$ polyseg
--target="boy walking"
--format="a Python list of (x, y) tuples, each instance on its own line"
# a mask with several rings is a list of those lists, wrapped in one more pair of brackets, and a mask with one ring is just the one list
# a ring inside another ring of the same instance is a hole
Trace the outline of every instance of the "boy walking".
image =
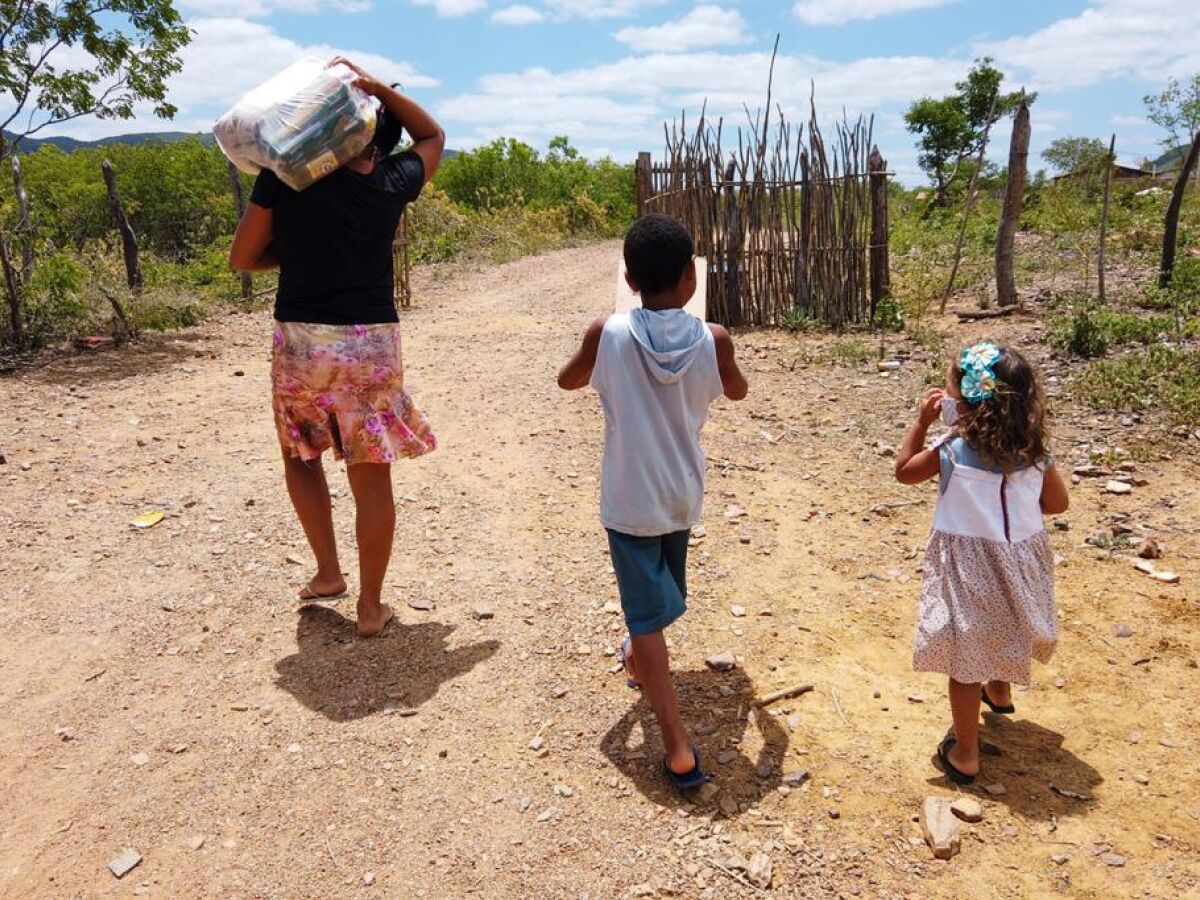
[(666, 754), (663, 761), (664, 774), (681, 791), (698, 787), (708, 779), (680, 716), (663, 630), (685, 612), (686, 592), (685, 568), (690, 530), (702, 513), (705, 459), (698, 440), (711, 403), (723, 394), (731, 400), (743, 400), (749, 387), (736, 362), (732, 338), (722, 326), (706, 324), (683, 310), (698, 286), (692, 238), (684, 226), (670, 217), (655, 214), (638, 219), (624, 238), (624, 256), (629, 287), (640, 295), (642, 306), (627, 313), (602, 316), (590, 325), (577, 352), (558, 375), (558, 386), (569, 391), (592, 385), (600, 395), (606, 423), (601, 485), (601, 523), (605, 526), (629, 636), (621, 650), (629, 685), (642, 688), (661, 728)]

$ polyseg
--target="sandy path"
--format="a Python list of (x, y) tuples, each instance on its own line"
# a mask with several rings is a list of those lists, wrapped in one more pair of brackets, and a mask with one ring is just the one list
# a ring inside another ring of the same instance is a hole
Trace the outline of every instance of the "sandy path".
[[(691, 612), (672, 633), (687, 720), (698, 726), (721, 792), (698, 807), (678, 801), (656, 777), (657, 744), (641, 747), (646, 710), (611, 671), (621, 627), (596, 508), (601, 419), (594, 394), (562, 395), (552, 377), (588, 319), (609, 304), (617, 247), (610, 243), (473, 271), (420, 272), (420, 307), (404, 314), (409, 381), (443, 442), (436, 455), (398, 466), (399, 528), (390, 585), (402, 623), (378, 642), (353, 639), (350, 604), (299, 612), (291, 595), (306, 576), (309, 556), (282, 489), (268, 407), (267, 315), (238, 316), (125, 353), (74, 359), (0, 380), (0, 453), (0, 770), (0, 894), (13, 897), (107, 895), (325, 897), (372, 891), (395, 897), (749, 896), (751, 892), (711, 865), (763, 851), (773, 860), (776, 895), (956, 896), (966, 883), (977, 896), (1179, 896), (1200, 890), (1196, 685), (1200, 614), (1195, 443), (1137, 467), (1149, 483), (1128, 497), (1105, 497), (1092, 479), (1078, 485), (1067, 531), (1053, 531), (1060, 567), (1061, 652), (1017, 698), (1020, 716), (987, 728), (1004, 755), (988, 762), (985, 821), (965, 829), (962, 854), (949, 864), (932, 862), (912, 820), (924, 795), (952, 793), (928, 759), (948, 719), (939, 678), (909, 673), (910, 634), (934, 488), (901, 488), (874, 443), (897, 441), (924, 373), (919, 347), (897, 378), (881, 379), (871, 363), (835, 366), (811, 361), (831, 340), (757, 332), (738, 338), (753, 390), (746, 404), (719, 403), (706, 441), (712, 458), (705, 535), (693, 552)], [(1161, 586), (1082, 540), (1116, 522), (1160, 534), (1182, 585)], [(1072, 462), (1129, 434), (1115, 421), (1079, 415), (1065, 426), (1059, 455)], [(352, 516), (343, 472), (331, 465), (345, 568), (353, 574)], [(752, 697), (803, 680), (814, 692), (747, 720)], [(145, 862), (119, 882), (105, 867), (125, 846), (138, 848)], [(703, 657), (729, 648), (744, 662), (731, 676), (706, 672)], [(135, 533), (128, 519), (148, 506), (170, 513), (160, 526)], [(790, 792), (780, 778), (804, 768), (812, 777)], [(430, 613), (406, 607), (416, 597), (437, 603)], [(1051, 792), (1051, 785), (1093, 798), (1085, 802)], [(1114, 637), (1116, 621), (1132, 626), (1132, 638)], [(881, 516), (872, 505), (911, 501)]]

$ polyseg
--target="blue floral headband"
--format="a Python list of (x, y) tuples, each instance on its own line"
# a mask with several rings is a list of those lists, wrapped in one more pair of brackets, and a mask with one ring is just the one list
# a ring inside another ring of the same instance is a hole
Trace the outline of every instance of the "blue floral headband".
[(963, 399), (968, 405), (976, 406), (993, 397), (996, 390), (996, 378), (995, 367), (1002, 355), (1000, 348), (991, 342), (980, 342), (962, 351), (959, 366), (963, 373), (961, 379), (960, 388)]

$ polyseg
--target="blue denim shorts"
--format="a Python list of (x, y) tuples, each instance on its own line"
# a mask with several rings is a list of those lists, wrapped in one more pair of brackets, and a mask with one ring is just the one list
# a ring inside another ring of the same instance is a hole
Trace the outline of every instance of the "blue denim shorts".
[(686, 563), (690, 529), (662, 535), (646, 537), (634, 536), (607, 529), (611, 558), (618, 585), (623, 612), (630, 635), (637, 636), (661, 631), (680, 617), (686, 610)]

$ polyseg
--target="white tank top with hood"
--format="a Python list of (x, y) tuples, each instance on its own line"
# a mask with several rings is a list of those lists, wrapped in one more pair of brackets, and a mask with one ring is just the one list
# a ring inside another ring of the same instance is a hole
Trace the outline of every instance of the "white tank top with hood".
[(601, 523), (607, 528), (633, 536), (653, 536), (689, 529), (700, 519), (703, 500), (705, 460), (699, 439), (711, 403), (723, 393), (712, 333), (704, 322), (681, 309), (657, 310), (639, 308), (610, 316), (603, 328), (591, 381), (601, 398), (606, 427), (601, 483)]

